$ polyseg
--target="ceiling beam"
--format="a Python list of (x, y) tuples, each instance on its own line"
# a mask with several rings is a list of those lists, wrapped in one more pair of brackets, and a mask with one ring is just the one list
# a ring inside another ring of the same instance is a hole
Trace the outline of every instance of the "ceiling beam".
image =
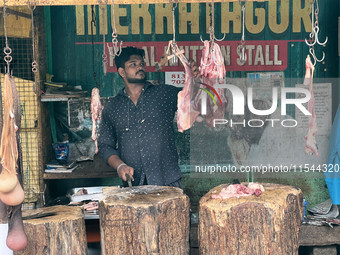
[[(26, 6), (29, 2), (33, 5), (42, 6), (53, 6), (74, 5), (91, 5), (108, 4), (112, 4), (112, 0), (28, 0), (30, 1), (24, 0), (6, 0), (6, 6)], [(148, 0), (147, 4), (168, 3), (204, 3), (211, 2), (213, 1), (201, 0)], [(146, 1), (144, 0), (114, 0), (114, 4), (146, 4)], [(237, 2), (240, 0), (216, 0), (213, 2)], [(246, 0), (251, 1), (264, 2), (264, 0)], [(3, 6), (3, 1), (0, 0), (0, 7)], [(280, 0), (268, 0), (271, 1), (282, 1)], [(245, 0), (241, 2), (246, 2)]]

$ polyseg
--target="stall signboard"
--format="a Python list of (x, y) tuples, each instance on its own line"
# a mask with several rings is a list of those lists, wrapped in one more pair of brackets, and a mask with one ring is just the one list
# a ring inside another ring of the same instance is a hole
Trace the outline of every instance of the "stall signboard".
[[(241, 5), (237, 2), (215, 3), (215, 14), (214, 29), (216, 38), (223, 41), (215, 41), (221, 48), (227, 71), (283, 71), (287, 68), (288, 42), (304, 42), (304, 38), (288, 39), (286, 35), (292, 33), (299, 34), (306, 32), (307, 37), (311, 29), (311, 7), (302, 0), (288, 1), (289, 0), (279, 1), (247, 2), (245, 14), (245, 46), (247, 58), (246, 64), (239, 60), (242, 32)], [(148, 72), (156, 72), (155, 64), (167, 50), (169, 40), (175, 39), (179, 47), (185, 51), (185, 55), (188, 59), (193, 58), (199, 65), (203, 46), (202, 40), (209, 39), (210, 16), (211, 7), (210, 3), (180, 3), (175, 11), (175, 30), (173, 30), (172, 4), (115, 5), (115, 25), (119, 41), (123, 41), (123, 46), (135, 46), (144, 49), (146, 54), (145, 60)], [(76, 45), (93, 44), (99, 44), (109, 58), (108, 72), (117, 72), (114, 63), (114, 57), (109, 53), (113, 46), (111, 33), (113, 25), (111, 6), (105, 9), (103, 5), (93, 11), (92, 6), (76, 6), (76, 27), (77, 38)], [(161, 72), (183, 71), (181, 64), (172, 65), (168, 63)], [(105, 46), (101, 39), (106, 35)], [(95, 41), (90, 41), (91, 36)]]

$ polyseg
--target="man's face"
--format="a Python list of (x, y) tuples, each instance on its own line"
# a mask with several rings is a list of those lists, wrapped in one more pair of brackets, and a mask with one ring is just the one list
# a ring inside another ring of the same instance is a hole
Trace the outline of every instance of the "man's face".
[(146, 69), (144, 60), (141, 56), (137, 55), (133, 55), (129, 58), (131, 59), (125, 63), (124, 73), (128, 83), (145, 83), (146, 79)]

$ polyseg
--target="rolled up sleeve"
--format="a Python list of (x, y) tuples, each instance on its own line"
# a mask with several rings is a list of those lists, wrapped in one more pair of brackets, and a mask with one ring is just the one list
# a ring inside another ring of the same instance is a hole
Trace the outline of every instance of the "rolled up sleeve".
[(116, 135), (116, 131), (114, 125), (112, 125), (110, 119), (109, 114), (113, 114), (110, 111), (109, 107), (105, 107), (102, 113), (102, 122), (100, 126), (100, 134), (98, 139), (98, 143), (99, 151), (105, 163), (108, 164), (108, 159), (113, 155), (119, 155), (118, 151), (116, 148), (117, 139)]

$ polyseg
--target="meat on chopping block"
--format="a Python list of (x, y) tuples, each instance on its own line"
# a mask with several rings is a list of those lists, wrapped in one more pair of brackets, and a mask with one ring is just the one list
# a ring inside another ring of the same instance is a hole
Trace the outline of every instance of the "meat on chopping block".
[(306, 72), (305, 76), (304, 85), (308, 85), (309, 86), (309, 90), (311, 94), (311, 98), (308, 103), (307, 106), (307, 110), (312, 114), (308, 116), (309, 122), (308, 120), (309, 126), (308, 132), (305, 138), (305, 147), (306, 153), (310, 155), (314, 153), (319, 158), (319, 154), (317, 148), (315, 137), (318, 130), (317, 129), (316, 117), (314, 109), (315, 101), (313, 90), (313, 80), (314, 66), (311, 61), (310, 56), (308, 55), (305, 62), (306, 64)]
[(23, 211), (23, 217), (38, 214), (52, 215), (44, 217), (25, 220), (23, 222), (28, 241), (26, 248), (19, 252), (16, 252), (15, 255), (31, 255), (62, 254), (83, 255), (88, 253), (85, 226), (84, 214), (82, 209), (75, 206), (54, 206), (52, 207), (47, 207), (38, 209)]
[(228, 184), (219, 185), (211, 190), (199, 200), (199, 227), (198, 231), (199, 253), (203, 255), (220, 254), (240, 254), (249, 255), (298, 254), (299, 242), (299, 235), (303, 214), (303, 198), (302, 191), (296, 187), (267, 183), (259, 183), (264, 187), (265, 191), (259, 196), (253, 196), (233, 197), (225, 199), (213, 199), (211, 195), (220, 193), (223, 188), (227, 188)]
[(213, 193), (212, 198), (217, 199), (226, 199), (234, 197), (239, 198), (245, 196), (249, 196), (254, 195), (258, 196), (263, 192), (265, 191), (263, 186), (257, 183), (249, 183), (248, 187), (242, 184), (236, 184), (232, 185), (232, 184), (225, 188), (223, 188), (219, 194), (214, 194)]
[(92, 139), (94, 140), (96, 149), (95, 150), (95, 154), (99, 153), (98, 152), (98, 141), (97, 143), (99, 125), (101, 120), (102, 113), (103, 107), (100, 101), (100, 93), (98, 88), (93, 88), (91, 96), (91, 109), (93, 126), (92, 129)]
[(129, 188), (112, 189), (105, 191), (103, 198), (99, 202), (99, 206), (101, 241), (102, 254), (118, 255), (123, 254), (150, 254), (185, 255), (189, 255), (189, 242), (190, 220), (189, 212), (190, 208), (189, 199), (180, 188), (148, 185)]

